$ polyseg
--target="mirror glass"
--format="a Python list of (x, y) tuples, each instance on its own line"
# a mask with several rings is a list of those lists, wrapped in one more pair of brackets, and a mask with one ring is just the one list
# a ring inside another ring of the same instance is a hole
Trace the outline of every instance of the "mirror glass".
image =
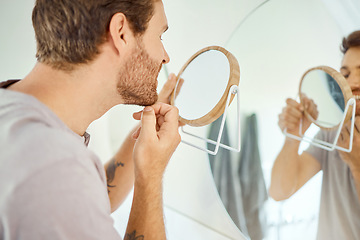
[[(239, 81), (239, 67), (235, 58), (223, 48), (216, 46), (211, 46), (203, 49), (194, 54), (187, 62), (180, 71), (177, 77), (177, 85), (174, 91), (179, 93), (177, 97), (172, 99), (172, 104), (176, 106), (179, 110), (180, 120), (184, 123), (193, 126), (204, 126), (216, 120), (222, 114), (225, 109), (225, 105), (229, 90), (232, 85), (238, 85)], [(180, 80), (184, 81), (180, 85)]]
[[(221, 179), (216, 178), (217, 172), (214, 172), (214, 181), (217, 186), (237, 172), (237, 177), (241, 179), (241, 197), (234, 197), (234, 202), (230, 200), (223, 188), (218, 188), (218, 192), (228, 212), (242, 232), (248, 232), (251, 239), (316, 239), (319, 208), (320, 203), (322, 174), (321, 172), (315, 176), (295, 194), (285, 201), (275, 201), (270, 196), (262, 206), (259, 200), (248, 201), (250, 195), (263, 196), (259, 184), (264, 182), (266, 187), (270, 186), (272, 168), (275, 160), (283, 146), (284, 138), (282, 131), (278, 126), (278, 117), (286, 103), (287, 98), (295, 99), (299, 93), (299, 83), (304, 72), (314, 66), (327, 65), (339, 70), (342, 56), (339, 49), (343, 35), (322, 2), (318, 0), (292, 1), (279, 0), (268, 1), (251, 14), (239, 27), (229, 39), (225, 47), (235, 55), (241, 65), (240, 108), (243, 140), (240, 155), (235, 157), (229, 157), (231, 163), (237, 164), (227, 168), (227, 162), (223, 159), (216, 159), (213, 163), (221, 165), (223, 173)], [(232, 206), (235, 201), (239, 209), (247, 210), (256, 208), (263, 211), (256, 215), (239, 214)], [(249, 125), (245, 120), (256, 114), (257, 124)], [(254, 229), (254, 221), (257, 217), (264, 235), (258, 236), (262, 231), (258, 228)], [(235, 124), (228, 124), (228, 133), (232, 134)], [(307, 144), (302, 144), (301, 151), (307, 148)], [(229, 136), (230, 143), (234, 143), (235, 139)], [(260, 155), (254, 154), (257, 146)], [(231, 185), (227, 184), (229, 191), (236, 191), (230, 189)], [(248, 139), (255, 136), (257, 141)], [(265, 217), (266, 221), (261, 221), (261, 217)], [(250, 205), (243, 205), (246, 200)], [(257, 135), (250, 133), (256, 130)], [(230, 111), (229, 119), (233, 118)], [(242, 200), (242, 205), (237, 203)], [(234, 180), (234, 184), (240, 181)]]
[(175, 106), (179, 109), (179, 113), (182, 118), (189, 119), (197, 119), (202, 117), (211, 111), (221, 98), (226, 88), (230, 73), (230, 68), (228, 60), (222, 52), (215, 50), (209, 50), (197, 56), (186, 68), (180, 76), (184, 81), (181, 90), (181, 92), (175, 100)]
[[(309, 70), (304, 76), (300, 84), (299, 94), (301, 103), (304, 107), (306, 116), (318, 126), (324, 129), (331, 129), (336, 127), (341, 121), (344, 114), (345, 104), (348, 99), (341, 89), (345, 87), (339, 84), (345, 84), (346, 80), (342, 81), (336, 79), (324, 70), (316, 68), (312, 70)], [(313, 106), (315, 111), (311, 113), (306, 110), (311, 105)]]

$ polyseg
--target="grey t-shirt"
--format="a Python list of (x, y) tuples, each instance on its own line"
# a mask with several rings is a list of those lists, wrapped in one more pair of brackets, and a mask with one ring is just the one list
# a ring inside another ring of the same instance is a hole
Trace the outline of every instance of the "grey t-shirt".
[[(360, 203), (357, 196), (355, 182), (348, 166), (341, 158), (337, 150), (331, 151), (325, 150), (312, 146), (307, 151), (320, 162), (322, 168), (323, 174), (321, 197), (318, 228), (317, 239), (324, 240), (345, 240), (360, 239)], [(328, 131), (320, 131), (315, 138), (330, 142), (332, 143), (337, 131), (326, 132)]]
[(0, 239), (11, 240), (34, 239), (38, 240), (45, 239), (59, 240), (68, 239), (106, 240), (111, 239), (121, 239), (113, 226), (113, 220), (110, 215), (110, 205), (107, 193), (106, 181), (104, 168), (98, 158), (84, 145), (84, 139), (72, 131), (48, 108), (36, 99), (28, 95), (0, 88)]

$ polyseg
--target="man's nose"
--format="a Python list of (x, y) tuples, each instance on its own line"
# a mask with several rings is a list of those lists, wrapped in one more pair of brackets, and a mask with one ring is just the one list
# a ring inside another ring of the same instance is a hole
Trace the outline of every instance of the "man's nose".
[(357, 89), (359, 90), (360, 88), (360, 72), (356, 74), (354, 73), (349, 76), (348, 79), (347, 79), (350, 86), (352, 90)]
[(166, 64), (170, 62), (170, 58), (166, 50), (164, 50), (164, 52), (165, 56), (164, 54), (163, 64)]

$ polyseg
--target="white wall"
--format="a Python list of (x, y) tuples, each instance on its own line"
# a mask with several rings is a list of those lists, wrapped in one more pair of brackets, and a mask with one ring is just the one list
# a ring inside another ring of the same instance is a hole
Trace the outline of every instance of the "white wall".
[[(197, 50), (208, 45), (218, 44), (226, 47), (236, 56), (240, 64), (241, 74), (241, 105), (242, 113), (257, 112), (259, 122), (260, 146), (266, 183), (269, 184), (270, 171), (273, 161), (281, 146), (283, 137), (277, 126), (277, 116), (280, 112), (286, 97), (295, 97), (301, 76), (308, 68), (318, 65), (328, 65), (337, 69), (341, 56), (338, 50), (341, 36), (341, 32), (320, 0), (271, 0), (265, 4), (237, 29), (239, 24), (249, 12), (264, 1), (244, 0), (210, 0), (184, 1), (165, 1), (165, 7), (168, 17), (170, 29), (164, 36), (164, 41), (171, 58), (168, 68), (170, 72), (177, 72), (185, 61)], [(205, 154), (182, 144), (174, 155), (167, 170), (164, 189), (169, 239), (239, 239), (240, 235), (231, 223), (217, 195)], [(23, 78), (35, 63), (35, 43), (31, 23), (31, 11), (34, 1), (0, 0), (0, 81), (12, 78)], [(134, 125), (131, 114), (140, 108), (132, 106), (117, 106), (102, 118), (91, 125), (89, 130), (92, 135), (91, 148), (105, 161), (111, 156)], [(271, 202), (270, 206), (275, 210), (269, 216), (269, 221), (275, 225), (281, 220), (308, 219), (300, 228), (283, 227), (279, 237), (275, 227), (270, 230), (268, 239), (289, 239), (285, 233), (291, 231), (300, 239), (312, 239), (314, 232), (303, 232), (304, 226), (314, 230), (314, 213), (308, 214), (307, 208), (316, 213), (318, 207), (311, 202), (318, 201), (318, 195), (310, 199), (305, 192), (318, 192), (319, 178), (317, 184), (308, 185), (291, 200), (281, 205)], [(130, 203), (130, 198), (122, 209), (114, 214), (118, 230), (123, 232)], [(163, 71), (159, 80), (161, 86), (165, 80)], [(228, 41), (235, 29), (237, 33)], [(228, 234), (224, 233), (221, 228), (228, 229)]]
[(1, 32), (0, 41), (0, 81), (11, 79), (21, 79), (31, 70), (36, 61), (35, 57), (36, 49), (35, 37), (33, 32), (31, 18), (32, 8), (34, 4), (34, 0), (28, 0), (24, 1), (18, 0), (0, 0), (0, 34)]

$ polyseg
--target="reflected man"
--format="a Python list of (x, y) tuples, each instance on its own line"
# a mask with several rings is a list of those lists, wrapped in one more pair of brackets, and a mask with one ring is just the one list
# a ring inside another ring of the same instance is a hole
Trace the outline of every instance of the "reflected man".
[[(271, 183), (269, 193), (272, 198), (278, 201), (289, 198), (317, 173), (322, 170), (323, 174), (320, 208), (317, 239), (360, 239), (360, 100), (360, 31), (356, 31), (343, 39), (341, 49), (343, 53), (341, 72), (348, 82), (357, 101), (353, 147), (352, 152), (348, 153), (336, 150), (332, 151), (327, 151), (310, 145), (310, 147), (300, 155), (298, 153), (300, 142), (291, 138), (286, 137), (283, 147), (276, 159), (272, 170)], [(303, 130), (307, 130), (310, 125), (309, 120), (304, 117), (304, 109), (299, 103), (292, 99), (286, 99), (286, 105), (279, 117), (279, 125), (282, 131), (286, 128), (288, 132), (295, 135), (299, 135), (299, 128), (301, 119), (303, 123)], [(338, 143), (341, 146), (346, 147), (349, 145), (350, 131), (350, 121), (342, 128)], [(335, 135), (337, 131), (320, 131), (316, 138), (329, 142)], [(312, 109), (306, 109), (311, 113)]]

